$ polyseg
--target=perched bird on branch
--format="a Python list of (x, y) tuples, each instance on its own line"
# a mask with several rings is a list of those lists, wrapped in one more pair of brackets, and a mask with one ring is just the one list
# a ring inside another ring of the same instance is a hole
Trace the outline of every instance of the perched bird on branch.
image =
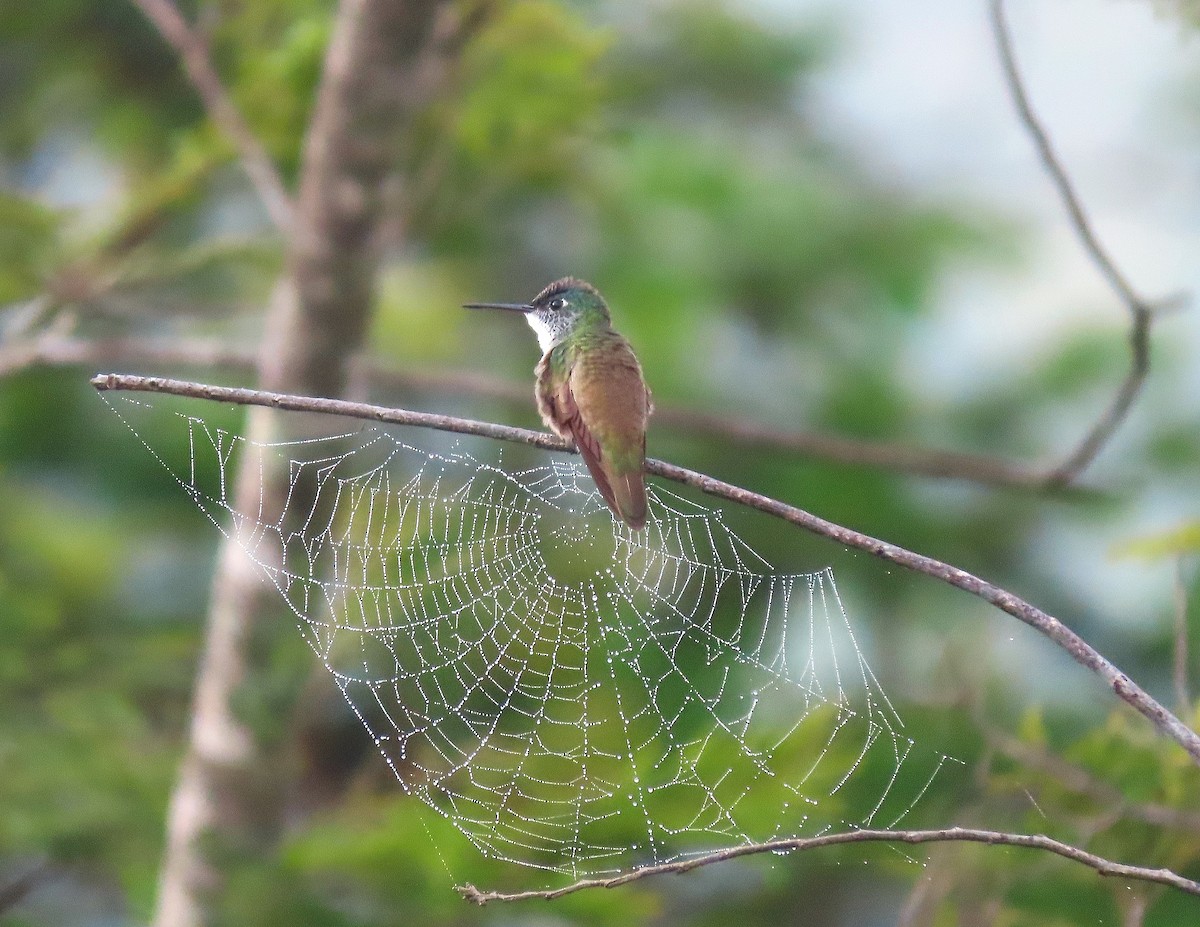
[(537, 335), (543, 356), (536, 368), (536, 397), (538, 409), (546, 425), (563, 439), (573, 440), (605, 501), (614, 514), (635, 531), (645, 526), (647, 509), (644, 469), (647, 420), (654, 406), (638, 360), (627, 340), (612, 328), (610, 310), (601, 295), (591, 284), (568, 276), (550, 284), (529, 303), (469, 303), (465, 308), (490, 308), (522, 312)]

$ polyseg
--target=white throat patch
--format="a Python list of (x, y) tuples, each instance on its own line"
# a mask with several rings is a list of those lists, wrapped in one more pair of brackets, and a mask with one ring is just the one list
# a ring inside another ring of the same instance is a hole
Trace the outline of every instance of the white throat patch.
[(565, 332), (554, 326), (537, 312), (530, 312), (525, 315), (526, 320), (536, 333), (540, 349), (544, 355), (551, 350)]

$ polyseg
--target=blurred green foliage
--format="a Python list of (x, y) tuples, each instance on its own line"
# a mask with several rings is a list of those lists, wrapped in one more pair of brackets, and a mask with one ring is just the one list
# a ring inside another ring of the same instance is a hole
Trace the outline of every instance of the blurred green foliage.
[[(724, 411), (775, 424), (1010, 454), (1050, 455), (1065, 446), (1122, 373), (1125, 346), (1111, 327), (1082, 332), (1049, 346), (996, 390), (932, 399), (907, 364), (906, 345), (928, 334), (933, 297), (948, 268), (1014, 263), (1014, 218), (905, 188), (810, 116), (813, 79), (837, 56), (836, 31), (757, 20), (730, 2), (595, 6), (525, 0), (499, 4), (461, 54), (444, 93), (419, 119), (400, 166), (410, 186), (408, 237), (391, 250), (382, 274), (371, 347), (400, 370), (471, 369), (529, 383), (536, 352), (524, 325), (455, 311), (464, 298), (525, 299), (551, 278), (570, 272), (597, 282), (641, 357), (659, 403)], [(86, 386), (84, 370), (29, 370), (0, 380), (0, 886), (31, 864), (48, 860), (53, 877), (0, 921), (25, 924), (141, 923), (152, 907), (165, 810), (183, 743), (216, 533)], [(250, 347), (283, 256), (225, 141), (208, 121), (170, 51), (130, 4), (84, 0), (0, 5), (0, 349), (57, 330), (89, 337), (219, 338)], [(899, 853), (868, 848), (731, 864), (683, 879), (566, 898), (550, 909), (469, 909), (449, 888), (460, 872), (484, 887), (536, 884), (539, 878), (486, 859), (401, 794), (317, 669), (297, 706), (283, 698), (309, 662), (297, 641), (248, 704), (257, 726), (294, 742), (294, 768), (279, 771), (297, 797), (277, 853), (238, 860), (220, 915), (229, 925), (522, 923), (534, 916), (571, 924), (890, 923), (913, 882), (932, 872), (944, 892), (934, 924), (962, 923), (991, 903), (1001, 924), (1115, 923), (1132, 890), (1061, 861), (996, 848), (952, 847), (924, 870)], [(1125, 861), (1200, 875), (1196, 831), (1142, 823), (1124, 807), (1153, 804), (1197, 813), (1197, 770), (1039, 639), (1011, 646), (1011, 620), (745, 513), (729, 514), (739, 531), (781, 569), (834, 567), (866, 651), (918, 743), (963, 761), (929, 791), (910, 824), (967, 823), (1047, 832)], [(1057, 569), (1055, 533), (1101, 525), (1120, 536), (1121, 500), (1053, 500), (933, 483), (778, 454), (736, 452), (713, 439), (654, 429), (651, 451), (981, 572), (1074, 619), (1155, 692), (1169, 699), (1170, 604), (1147, 594), (1136, 639), (1088, 623), (1088, 599)], [(222, 1), (185, 7), (201, 23), (230, 92), (290, 182), (296, 179), (333, 7), (325, 0)], [(1155, 483), (1176, 500), (1200, 496), (1200, 426), (1170, 401), (1125, 455), (1119, 490)], [(1104, 785), (1091, 793), (997, 753), (977, 724), (979, 714)], [(530, 406), (440, 397), (437, 390), (379, 397), (531, 425)], [(1175, 531), (1127, 547), (1150, 561), (1195, 552), (1194, 504)], [(1195, 900), (1136, 887), (1149, 901), (1148, 926), (1196, 920)], [(1200, 593), (1193, 579), (1183, 595), (1194, 630)], [(1167, 374), (1188, 361), (1165, 349), (1154, 360)]]

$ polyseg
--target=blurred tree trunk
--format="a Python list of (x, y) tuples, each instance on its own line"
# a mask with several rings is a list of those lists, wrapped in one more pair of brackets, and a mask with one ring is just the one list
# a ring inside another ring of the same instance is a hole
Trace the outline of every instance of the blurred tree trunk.
[[(433, 95), (466, 27), (447, 0), (343, 0), (339, 7), (303, 157), (295, 225), (291, 231), (285, 274), (275, 287), (259, 355), (258, 380), (265, 389), (334, 397), (345, 389), (348, 369), (367, 332), (378, 262), (385, 182), (395, 174), (414, 112)], [(280, 766), (281, 753), (237, 711), (242, 688), (262, 673), (270, 658), (272, 641), (283, 633), (294, 633), (290, 622), (278, 620), (282, 605), (260, 570), (232, 537), (223, 544), (213, 582), (207, 634), (196, 683), (190, 739), (169, 811), (154, 927), (193, 927), (209, 922), (224, 881), (220, 858), (268, 848), (280, 830), (287, 778)], [(287, 472), (262, 474), (248, 455), (235, 479), (238, 510), (253, 511), (263, 504), (262, 522), (278, 520), (289, 487)], [(246, 435), (254, 443), (278, 439), (278, 425), (270, 410), (257, 409), (249, 414)], [(292, 507), (305, 505), (293, 496)]]

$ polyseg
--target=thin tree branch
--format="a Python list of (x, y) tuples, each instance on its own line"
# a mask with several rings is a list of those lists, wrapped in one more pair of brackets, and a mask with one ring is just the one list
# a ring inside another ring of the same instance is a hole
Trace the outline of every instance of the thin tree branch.
[(1040, 491), (1046, 488), (1044, 475), (1027, 465), (984, 455), (916, 447), (888, 442), (880, 442), (798, 431), (782, 431), (771, 426), (698, 411), (665, 407), (656, 410), (655, 422), (670, 424), (690, 432), (727, 440), (732, 439), (745, 446), (785, 451), (838, 463), (904, 472), (927, 477), (957, 479), (995, 487)]
[(1187, 586), (1185, 578), (1184, 558), (1182, 554), (1176, 557), (1174, 583), (1174, 618), (1173, 679), (1177, 711), (1185, 715), (1191, 711), (1191, 700), (1189, 680), (1189, 647)]
[(1006, 83), (1021, 122), (1036, 147), (1039, 157), (1063, 203), (1076, 234), (1095, 266), (1124, 304), (1132, 317), (1129, 338), (1131, 356), (1130, 367), (1112, 402), (1079, 443), (1045, 478), (1049, 486), (1067, 486), (1088, 467), (1122, 423), (1140, 392), (1149, 370), (1149, 338), (1155, 307), (1136, 292), (1101, 244), (1070, 178), (1053, 148), (1045, 128), (1033, 110), (1015, 58), (1010, 30), (1006, 18), (1004, 0), (990, 0), (992, 28)]
[(1140, 893), (1131, 898), (1127, 897), (1119, 897), (1118, 900), (1123, 910), (1122, 921), (1122, 927), (1143, 927), (1150, 900)]
[[(714, 438), (748, 448), (770, 449), (830, 462), (943, 479), (962, 480), (988, 486), (1038, 492), (1047, 489), (1045, 474), (1028, 465), (989, 456), (801, 431), (793, 431), (746, 420), (703, 411), (660, 404), (655, 409), (654, 422), (693, 435)], [(372, 380), (381, 385), (389, 383), (408, 388), (435, 389), (444, 394), (465, 394), (530, 405), (532, 392), (529, 387), (465, 371), (403, 373), (375, 366), (372, 370)]]
[[(822, 519), (804, 510), (674, 464), (648, 458), (646, 472), (774, 516), (832, 540), (941, 581), (975, 595), (1034, 628), (1064, 649), (1073, 659), (1102, 678), (1118, 697), (1146, 717), (1160, 732), (1176, 741), (1200, 765), (1200, 736), (1061, 621), (1007, 591), (964, 570)], [(101, 374), (90, 381), (97, 390), (127, 390), (162, 393), (287, 410), (342, 415), (385, 423), (416, 426), (519, 443), (553, 451), (574, 452), (574, 448), (552, 434), (447, 416), (324, 398), (313, 398), (133, 375)]]
[(551, 900), (589, 888), (613, 888), (654, 876), (685, 873), (701, 867), (746, 856), (767, 853), (794, 853), (853, 843), (872, 842), (915, 844), (950, 842), (972, 842), (995, 846), (1012, 846), (1044, 850), (1090, 867), (1103, 876), (1166, 885), (1200, 897), (1200, 883), (1163, 868), (1155, 869), (1119, 863), (1041, 834), (1029, 835), (968, 828), (953, 827), (939, 830), (856, 830), (803, 838), (782, 839), (759, 844), (747, 844), (679, 861), (636, 869), (613, 877), (584, 879), (560, 888), (509, 893), (481, 890), (470, 884), (459, 886), (458, 890), (465, 899), (479, 905), (502, 901)]
[[(742, 419), (660, 404), (655, 411), (655, 424), (745, 447), (775, 450), (807, 458), (940, 479), (960, 480), (986, 486), (1036, 492), (1046, 490), (1044, 475), (1029, 465), (986, 456), (800, 431), (789, 431)], [(0, 378), (37, 366), (98, 366), (115, 365), (172, 369), (187, 368), (225, 369), (250, 376), (254, 371), (255, 355), (216, 339), (187, 338), (159, 341), (135, 337), (83, 339), (45, 331), (37, 337), (0, 344)], [(367, 358), (358, 362), (365, 382), (378, 389), (416, 390), (494, 400), (532, 408), (532, 390), (525, 385), (467, 370), (401, 371)], [(1086, 492), (1076, 487), (1068, 487), (1067, 492)]]
[(1000, 56), (1006, 82), (1021, 121), (1036, 147), (1040, 158), (1061, 198), (1079, 238), (1094, 263), (1111, 286), (1126, 304), (1149, 313), (1150, 308), (1136, 293), (1101, 245), (1070, 179), (1064, 167), (1054, 151), (1046, 131), (1033, 110), (1016, 61), (1005, 10), (1005, 0), (992, 0), (990, 5), (994, 37)]
[(0, 380), (26, 370), (41, 367), (94, 366), (98, 363), (129, 363), (154, 367), (159, 365), (175, 369), (182, 367), (198, 367), (206, 369), (228, 369), (245, 374), (253, 374), (256, 358), (252, 351), (232, 348), (220, 339), (191, 338), (154, 341), (136, 337), (81, 338), (44, 331), (34, 338), (0, 343)]
[(189, 79), (213, 120), (233, 144), (238, 153), (245, 171), (256, 190), (274, 226), (285, 235), (290, 234), (294, 211), (293, 203), (275, 164), (234, 103), (213, 66), (206, 43), (200, 34), (195, 32), (171, 0), (132, 0), (178, 54)]
[(49, 860), (41, 860), (33, 865), (30, 869), (14, 878), (10, 881), (0, 886), (0, 916), (3, 916), (19, 905), (35, 890), (54, 874), (53, 866)]
[[(91, 385), (99, 391), (127, 391), (159, 393), (235, 404), (365, 419), (382, 423), (412, 426), (482, 437), (531, 446), (545, 450), (575, 453), (574, 447), (551, 433), (433, 413), (425, 413), (336, 399), (299, 396), (253, 389), (227, 387), (156, 377), (108, 373), (91, 378)], [(647, 460), (647, 472), (655, 473), (654, 462)]]

